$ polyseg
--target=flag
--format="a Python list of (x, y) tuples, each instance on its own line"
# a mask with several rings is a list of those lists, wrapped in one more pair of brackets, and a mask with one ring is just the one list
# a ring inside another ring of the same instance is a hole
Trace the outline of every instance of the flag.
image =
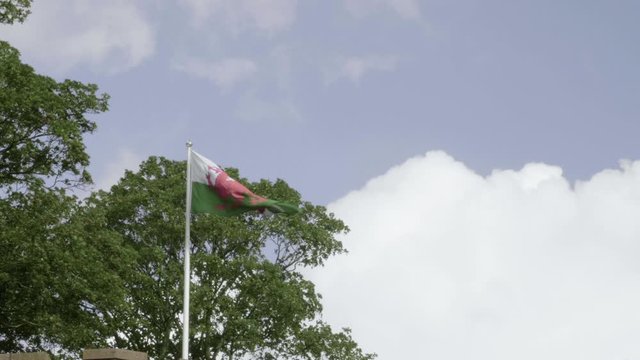
[(210, 160), (192, 150), (191, 174), (192, 194), (192, 204), (191, 209), (193, 213), (211, 213), (221, 216), (234, 216), (252, 210), (264, 211), (265, 209), (275, 213), (295, 214), (299, 211), (297, 207), (287, 203), (269, 199), (256, 195), (239, 182), (231, 177), (219, 166)]

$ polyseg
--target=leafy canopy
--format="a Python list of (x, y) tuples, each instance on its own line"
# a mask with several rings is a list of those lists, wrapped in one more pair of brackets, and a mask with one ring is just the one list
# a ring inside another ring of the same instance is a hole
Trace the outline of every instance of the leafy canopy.
[(87, 345), (104, 346), (107, 332), (102, 319), (121, 305), (124, 295), (122, 281), (114, 271), (127, 259), (126, 248), (122, 247), (118, 238), (110, 237), (101, 229), (95, 226), (97, 220), (78, 217), (80, 209), (76, 199), (65, 195), (63, 190), (48, 190), (36, 188), (26, 192), (14, 192), (0, 202), (0, 336), (0, 352), (61, 349), (75, 351)]
[(41, 183), (45, 178), (51, 180), (53, 186), (62, 185), (70, 186), (90, 182), (91, 178), (85, 168), (90, 163), (83, 139), (84, 134), (93, 132), (96, 128), (96, 123), (86, 118), (85, 114), (104, 112), (108, 109), (108, 94), (97, 95), (97, 85), (70, 80), (58, 82), (49, 77), (37, 74), (30, 66), (22, 63), (18, 51), (5, 42), (0, 41), (0, 189), (12, 185)]
[[(60, 82), (37, 73), (21, 61), (18, 51), (0, 40), (0, 191), (0, 278), (0, 352), (47, 350), (64, 358), (77, 359), (82, 348), (114, 346), (148, 352), (155, 359), (179, 359), (182, 299), (182, 271), (185, 194), (184, 183), (185, 163), (153, 157), (143, 163), (137, 173), (130, 172), (108, 192), (99, 191), (83, 203), (65, 193), (65, 187), (91, 182), (87, 169), (89, 159), (82, 136), (95, 130), (96, 124), (84, 115), (107, 111), (109, 96), (97, 94), (97, 85), (68, 80)], [(219, 218), (206, 215), (194, 216), (192, 224), (193, 281), (191, 311), (191, 347), (193, 359), (235, 359), (366, 360), (376, 357), (361, 350), (346, 329), (336, 332), (320, 319), (322, 306), (313, 284), (301, 275), (299, 268), (321, 266), (327, 258), (345, 251), (335, 236), (349, 229), (324, 208), (302, 201), (298, 193), (281, 180), (250, 183), (241, 179), (250, 189), (267, 197), (299, 204), (304, 211), (296, 216), (263, 218), (252, 212), (236, 218)], [(31, 0), (0, 0), (0, 23), (22, 22), (30, 13)], [(229, 170), (237, 178), (237, 171)]]
[[(325, 208), (302, 201), (298, 193), (281, 180), (273, 182), (265, 180), (252, 183), (240, 179), (249, 189), (267, 197), (300, 205), (303, 210), (299, 215), (263, 217), (255, 212), (232, 218), (217, 217), (206, 214), (194, 216), (191, 227), (193, 275), (191, 313), (191, 354), (194, 359), (229, 359), (247, 357), (255, 359), (373, 359), (373, 355), (363, 353), (347, 331), (334, 332), (319, 319), (322, 308), (313, 284), (298, 272), (301, 267), (321, 266), (327, 258), (344, 252), (342, 245), (334, 236), (348, 230), (344, 223), (326, 212)], [(90, 201), (87, 216), (97, 211), (105, 221), (100, 227), (115, 233), (135, 256), (135, 265), (119, 276), (125, 281), (127, 310), (116, 313), (107, 327), (114, 329), (114, 345), (145, 351), (157, 359), (179, 359), (180, 347), (182, 295), (182, 271), (185, 195), (184, 176), (186, 168), (185, 163), (152, 157), (141, 165), (139, 173), (128, 172), (123, 179), (108, 192), (99, 192)], [(230, 175), (238, 178), (237, 172), (231, 168)]]
[(30, 13), (30, 7), (32, 0), (0, 0), (0, 23), (12, 24), (17, 21), (22, 23)]
[[(49, 77), (37, 74), (31, 67), (21, 62), (19, 52), (7, 43), (0, 40), (0, 192), (0, 311), (0, 352), (46, 349), (70, 350), (93, 344), (104, 344), (102, 319), (122, 301), (123, 292), (118, 290), (121, 281), (112, 269), (111, 256), (123, 260), (122, 247), (107, 237), (100, 237), (100, 243), (86, 235), (100, 236), (100, 229), (91, 229), (91, 221), (78, 221), (79, 204), (76, 198), (68, 196), (58, 184), (74, 185), (91, 181), (85, 169), (89, 162), (82, 136), (95, 130), (95, 123), (85, 118), (85, 114), (107, 111), (108, 94), (97, 95), (97, 86), (70, 80), (58, 82)], [(31, 0), (0, 0), (0, 23), (22, 22), (30, 12)]]

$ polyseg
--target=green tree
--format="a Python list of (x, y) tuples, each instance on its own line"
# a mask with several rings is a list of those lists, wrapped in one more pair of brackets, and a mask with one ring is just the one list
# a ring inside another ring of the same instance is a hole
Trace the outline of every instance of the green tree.
[[(85, 169), (89, 162), (82, 136), (95, 130), (95, 123), (85, 118), (85, 114), (107, 111), (108, 94), (97, 95), (97, 85), (68, 80), (58, 82), (49, 77), (37, 74), (31, 67), (21, 62), (19, 52), (7, 43), (0, 40), (0, 192), (0, 301), (0, 352), (50, 349), (62, 352), (76, 352), (83, 346), (105, 344), (103, 333), (110, 333), (103, 326), (111, 311), (117, 308), (124, 296), (122, 282), (113, 269), (127, 259), (117, 237), (113, 238), (92, 227), (93, 221), (78, 221), (79, 204), (76, 198), (68, 196), (60, 185), (70, 186), (90, 182), (90, 177)], [(0, 0), (0, 23), (22, 22), (30, 12), (31, 0)]]
[[(374, 355), (364, 353), (352, 339), (348, 330), (334, 332), (319, 319), (322, 308), (313, 284), (300, 274), (299, 268), (320, 266), (328, 257), (345, 252), (342, 245), (334, 236), (349, 229), (323, 207), (301, 201), (300, 195), (281, 180), (271, 182), (264, 180), (254, 183), (241, 179), (243, 183), (258, 194), (300, 205), (303, 210), (300, 215), (264, 217), (254, 212), (238, 217), (223, 218), (205, 214), (194, 216), (191, 229), (193, 278), (191, 312), (191, 353), (193, 359), (230, 359), (247, 357), (257, 359), (373, 359)], [(113, 314), (106, 327), (113, 329), (113, 345), (145, 351), (156, 359), (179, 359), (181, 339), (182, 280), (185, 192), (184, 178), (186, 163), (153, 157), (143, 163), (137, 173), (130, 172), (108, 192), (101, 191), (91, 198), (84, 217), (104, 219), (99, 228), (108, 229), (122, 238), (122, 242), (136, 255), (135, 266), (120, 274), (127, 289), (126, 298), (127, 310)], [(236, 171), (230, 169), (230, 175), (238, 178)], [(94, 211), (103, 215), (94, 217)]]
[(128, 257), (125, 247), (121, 246), (119, 237), (112, 236), (95, 225), (102, 223), (97, 219), (78, 218), (79, 205), (76, 199), (65, 195), (63, 190), (48, 190), (36, 188), (25, 192), (14, 192), (0, 202), (0, 283), (0, 352), (31, 350), (59, 350), (63, 352), (78, 352), (82, 347), (106, 345), (106, 334), (111, 332), (104, 327), (105, 319), (120, 306), (124, 297), (124, 284), (114, 269), (121, 267)]
[(21, 62), (19, 52), (7, 43), (0, 40), (0, 189), (14, 185), (39, 183), (46, 179), (50, 181), (50, 186), (64, 185), (69, 186), (90, 182), (91, 178), (85, 168), (90, 163), (83, 140), (83, 136), (94, 131), (97, 125), (84, 115), (106, 111), (108, 107), (108, 94), (97, 95), (97, 85), (68, 80), (58, 82), (49, 77), (37, 74), (32, 67)]
[(0, 0), (0, 23), (12, 24), (17, 21), (22, 23), (30, 13), (31, 0)]

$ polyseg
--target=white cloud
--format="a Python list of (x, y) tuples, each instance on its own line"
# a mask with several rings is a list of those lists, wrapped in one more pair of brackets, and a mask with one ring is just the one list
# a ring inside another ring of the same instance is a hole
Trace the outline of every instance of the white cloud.
[(234, 114), (237, 118), (245, 122), (254, 123), (258, 122), (279, 123), (293, 123), (301, 121), (302, 117), (291, 99), (286, 97), (277, 96), (259, 97), (254, 93), (249, 91), (244, 97), (239, 100), (238, 105)]
[(22, 52), (26, 61), (59, 75), (64, 74), (75, 66), (87, 66), (94, 71), (112, 73), (123, 71), (138, 65), (155, 52), (155, 34), (150, 25), (141, 14), (134, 2), (122, 0), (85, 1), (81, 0), (64, 1), (60, 0), (47, 0), (34, 3), (32, 13), (23, 24), (16, 24), (0, 28), (1, 36), (9, 41)]
[(202, 25), (206, 23), (220, 23), (233, 33), (250, 29), (251, 30), (266, 31), (271, 33), (288, 29), (295, 22), (296, 14), (297, 0), (182, 0), (182, 4), (188, 8), (197, 25)]
[(253, 87), (249, 89), (239, 98), (235, 108), (234, 115), (239, 120), (250, 123), (263, 122), (274, 124), (286, 124), (297, 123), (303, 119), (295, 102), (295, 89), (292, 76), (293, 66), (292, 51), (287, 47), (282, 45), (274, 47), (262, 63), (260, 78), (255, 82)]
[(124, 176), (125, 170), (137, 170), (143, 159), (140, 155), (126, 148), (118, 149), (117, 155), (100, 171), (96, 171), (100, 174), (100, 178), (94, 178), (96, 189), (107, 190), (114, 185)]
[(291, 49), (283, 45), (280, 45), (273, 48), (269, 54), (268, 59), (269, 72), (273, 82), (275, 82), (279, 91), (289, 94), (293, 93), (293, 76), (294, 60)]
[(184, 72), (190, 75), (212, 81), (220, 88), (224, 90), (228, 89), (240, 82), (250, 79), (257, 72), (257, 65), (252, 60), (241, 58), (228, 58), (217, 61), (210, 62), (199, 58), (189, 57), (178, 62), (173, 65), (174, 69)]
[(398, 61), (396, 57), (390, 56), (371, 55), (369, 56), (340, 58), (335, 60), (330, 68), (325, 73), (325, 83), (332, 83), (341, 78), (346, 78), (355, 83), (359, 83), (362, 78), (368, 73), (375, 71), (393, 71), (396, 69)]
[(640, 251), (640, 162), (624, 162), (620, 170), (606, 170), (572, 188), (558, 167), (530, 163), (520, 170), (497, 170), (487, 177), (480, 176), (442, 152), (431, 152), (424, 156), (413, 158), (330, 205), (329, 209), (348, 224), (352, 231), (342, 239), (350, 252), (330, 260), (326, 266), (309, 273), (323, 297), (325, 319), (336, 326), (352, 326), (355, 337), (366, 350), (378, 352), (380, 359), (489, 359), (493, 360), (532, 359), (640, 359), (640, 264), (637, 259)]
[(348, 11), (355, 16), (360, 17), (366, 16), (385, 9), (392, 10), (400, 16), (406, 19), (417, 19), (421, 17), (421, 11), (417, 0), (345, 0), (345, 5)]

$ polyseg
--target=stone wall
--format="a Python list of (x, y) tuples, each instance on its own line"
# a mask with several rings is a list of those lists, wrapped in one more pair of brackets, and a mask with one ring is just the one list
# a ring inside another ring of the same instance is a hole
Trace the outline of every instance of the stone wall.
[(83, 352), (83, 360), (148, 360), (148, 357), (146, 353), (127, 350), (119, 349), (85, 349)]
[[(121, 349), (85, 349), (83, 352), (83, 360), (148, 360), (148, 355), (143, 352), (139, 352)], [(35, 352), (33, 353), (22, 353), (0, 354), (0, 360), (51, 360), (49, 355), (45, 352)]]
[(0, 360), (50, 360), (50, 356), (45, 352), (35, 352), (31, 353), (22, 353), (4, 354), (0, 354)]

